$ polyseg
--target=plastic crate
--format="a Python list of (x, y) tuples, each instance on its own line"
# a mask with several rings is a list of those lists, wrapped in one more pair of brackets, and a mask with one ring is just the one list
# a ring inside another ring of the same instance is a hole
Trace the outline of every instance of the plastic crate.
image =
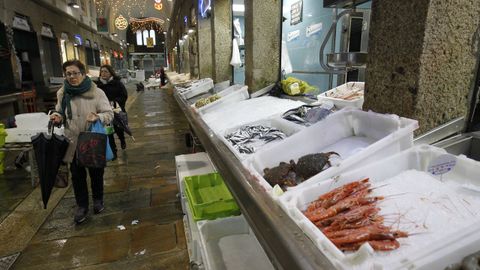
[(340, 158), (335, 155), (330, 156), (331, 167), (327, 168), (316, 175), (306, 180), (297, 186), (289, 189), (289, 190), (334, 176), (345, 170), (345, 168), (359, 167), (364, 165), (392, 155), (409, 148), (413, 145), (413, 131), (419, 127), (417, 121), (392, 115), (382, 114), (371, 112), (366, 112), (353, 108), (345, 108), (328, 116), (323, 120), (314, 124), (270, 147), (263, 148), (245, 160), (245, 164), (267, 190), (272, 190), (271, 186), (263, 177), (265, 168), (270, 168), (278, 166), (280, 162), (298, 161), (300, 157), (314, 153), (324, 153), (333, 151), (339, 154)]
[[(480, 163), (462, 155), (456, 156), (448, 154), (445, 150), (432, 146), (420, 145), (354, 170), (347, 170), (333, 179), (328, 179), (293, 191), (280, 198), (280, 204), (312, 241), (330, 260), (339, 269), (445, 269), (448, 265), (460, 262), (465, 256), (480, 250), (480, 179)], [(368, 176), (374, 188), (371, 196), (383, 196), (387, 197), (377, 205), (381, 208), (380, 214), (387, 217), (397, 213), (399, 217), (395, 219), (394, 228), (412, 233), (410, 237), (398, 239), (400, 246), (397, 250), (386, 252), (375, 252), (367, 243), (355, 252), (343, 253), (311, 222), (302, 213), (310, 202), (317, 199), (319, 195), (350, 182), (364, 178)], [(438, 171), (444, 169), (444, 174), (439, 176)]]
[(274, 269), (269, 259), (243, 216), (232, 217), (219, 219), (212, 221), (202, 221), (198, 222), (201, 243), (205, 255), (204, 262), (206, 269), (215, 270), (221, 270), (225, 269), (232, 270), (248, 270), (252, 269), (261, 270), (272, 270)]
[(217, 93), (220, 98), (214, 101), (199, 108), (196, 108), (195, 104), (192, 105), (192, 108), (202, 113), (207, 113), (215, 110), (225, 105), (245, 100), (249, 98), (248, 86), (237, 85), (233, 85)]
[[(236, 131), (244, 126), (251, 125), (249, 126), (256, 125), (260, 125), (268, 127), (272, 127), (277, 129), (281, 131), (288, 137), (296, 133), (305, 128), (305, 127), (295, 124), (280, 117), (276, 116), (277, 117), (273, 117), (256, 121), (225, 130), (225, 131), (220, 132), (219, 137), (224, 143), (239, 160), (243, 160), (248, 157), (252, 155), (252, 154), (241, 153), (235, 149), (231, 142), (224, 138), (226, 135)], [(258, 150), (275, 144), (282, 140), (276, 140), (271, 142), (263, 144)]]
[(226, 217), (240, 214), (240, 210), (233, 197), (226, 186), (220, 174), (216, 173), (212, 173), (210, 174), (193, 176), (184, 178), (188, 201), (195, 221), (207, 219), (215, 219), (221, 217)]
[(317, 96), (319, 101), (329, 101), (333, 103), (337, 108), (352, 107), (362, 109), (364, 101), (363, 95), (354, 99), (350, 100), (346, 100), (341, 98), (330, 97), (330, 95), (347, 90), (348, 89), (356, 88), (364, 90), (364, 82), (348, 82), (325, 92)]
[(213, 80), (209, 78), (205, 78), (207, 79), (203, 79), (193, 82), (189, 88), (185, 89), (178, 89), (180, 93), (180, 94), (184, 99), (188, 99), (208, 91), (214, 87)]

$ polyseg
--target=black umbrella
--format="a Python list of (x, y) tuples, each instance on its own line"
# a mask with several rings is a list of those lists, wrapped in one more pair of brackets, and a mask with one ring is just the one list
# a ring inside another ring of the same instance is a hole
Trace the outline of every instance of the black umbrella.
[(43, 203), (44, 205), (44, 209), (46, 209), (49, 198), (56, 179), (57, 174), (69, 144), (69, 141), (66, 137), (57, 135), (53, 133), (53, 124), (50, 120), (48, 134), (43, 132), (36, 135), (31, 138), (37, 164)]
[(128, 117), (126, 112), (122, 111), (114, 111), (114, 113), (113, 124), (118, 127), (124, 130), (128, 135), (132, 137), (133, 141), (134, 139), (131, 129), (130, 128), (128, 125)]

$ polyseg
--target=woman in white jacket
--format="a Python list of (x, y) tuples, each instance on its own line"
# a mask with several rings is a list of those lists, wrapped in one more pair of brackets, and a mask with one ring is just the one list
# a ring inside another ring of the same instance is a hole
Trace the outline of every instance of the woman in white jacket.
[[(63, 86), (57, 93), (57, 97), (56, 112), (50, 116), (55, 124), (59, 124), (63, 123), (65, 127), (65, 136), (70, 139), (70, 143), (63, 161), (70, 163), (70, 168), (77, 207), (74, 220), (77, 224), (81, 223), (86, 220), (87, 216), (89, 204), (86, 177), (87, 168), (79, 166), (76, 161), (75, 154), (79, 133), (87, 130), (88, 122), (92, 123), (99, 120), (104, 124), (109, 123), (113, 117), (113, 112), (105, 93), (97, 87), (86, 75), (86, 70), (84, 64), (78, 60), (69, 60), (63, 64), (63, 69), (66, 79)], [(99, 213), (104, 210), (103, 193), (103, 180), (104, 168), (88, 168), (88, 172), (91, 180), (92, 195), (95, 214)]]

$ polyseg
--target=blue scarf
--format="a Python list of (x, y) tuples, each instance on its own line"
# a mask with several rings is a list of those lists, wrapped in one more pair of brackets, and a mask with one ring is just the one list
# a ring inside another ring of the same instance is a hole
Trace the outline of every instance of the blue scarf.
[(74, 97), (78, 95), (82, 94), (86, 92), (91, 88), (92, 82), (90, 78), (86, 77), (82, 82), (81, 84), (77, 86), (73, 86), (69, 84), (67, 80), (64, 81), (64, 95), (61, 104), (61, 113), (64, 119), (65, 119), (64, 123), (67, 123), (66, 118), (67, 117), (72, 120), (71, 99)]

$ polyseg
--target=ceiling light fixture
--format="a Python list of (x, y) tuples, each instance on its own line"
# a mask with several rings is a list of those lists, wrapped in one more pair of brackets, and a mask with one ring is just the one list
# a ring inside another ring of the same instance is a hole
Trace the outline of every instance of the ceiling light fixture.
[(245, 6), (242, 4), (233, 4), (232, 7), (232, 11), (235, 12), (244, 12), (245, 10)]

